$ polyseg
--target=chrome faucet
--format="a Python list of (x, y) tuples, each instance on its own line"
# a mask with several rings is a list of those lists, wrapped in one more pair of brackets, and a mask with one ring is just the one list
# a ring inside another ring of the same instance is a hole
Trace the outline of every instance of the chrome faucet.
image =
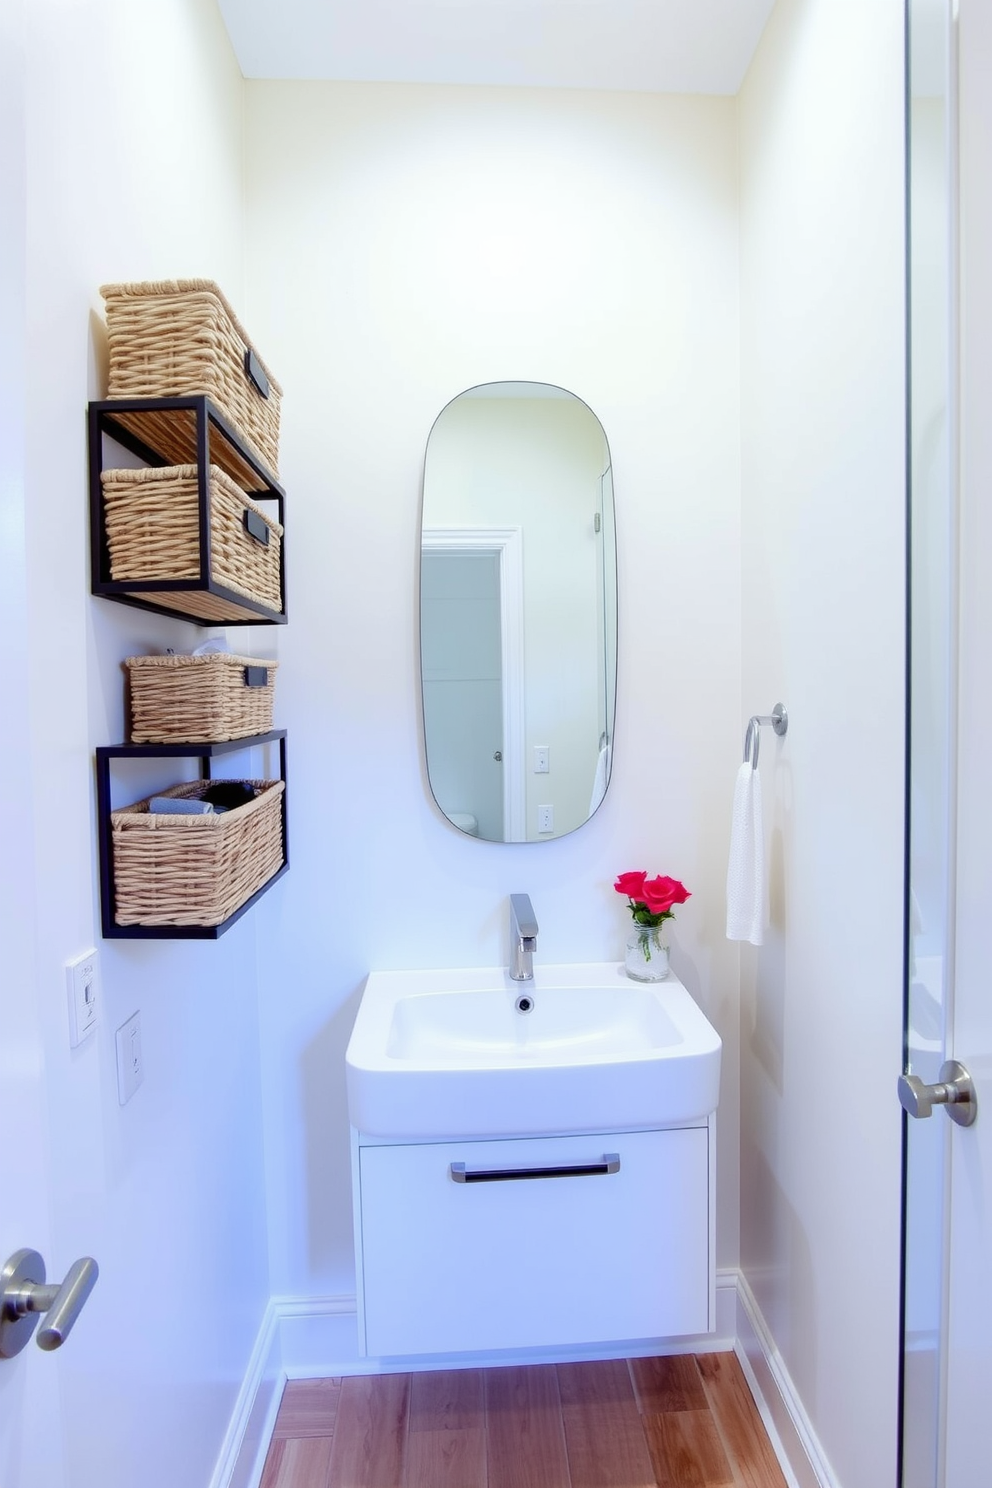
[(510, 894), (510, 954), (509, 977), (517, 981), (533, 981), (532, 956), (537, 947), (538, 926), (528, 894)]

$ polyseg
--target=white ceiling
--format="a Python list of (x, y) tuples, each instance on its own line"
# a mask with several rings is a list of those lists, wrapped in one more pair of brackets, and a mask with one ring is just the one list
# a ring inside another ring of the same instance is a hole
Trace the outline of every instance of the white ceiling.
[(505, 85), (616, 90), (734, 94), (738, 89), (775, 0), (278, 0), (218, 0), (245, 77)]

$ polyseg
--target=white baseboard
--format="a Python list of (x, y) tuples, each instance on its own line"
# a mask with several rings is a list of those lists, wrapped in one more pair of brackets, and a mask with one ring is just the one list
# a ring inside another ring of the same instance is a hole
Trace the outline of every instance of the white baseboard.
[(801, 1400), (744, 1276), (737, 1273), (737, 1292), (736, 1351), (768, 1434), (791, 1488), (841, 1488), (818, 1439)]
[(209, 1488), (257, 1488), (274, 1427), (285, 1378), (281, 1362), (280, 1320), (271, 1299), (265, 1311)]
[(284, 1380), (365, 1374), (576, 1361), (667, 1354), (736, 1351), (790, 1488), (840, 1488), (820, 1445), (745, 1279), (734, 1269), (716, 1274), (716, 1327), (713, 1333), (677, 1339), (653, 1339), (561, 1349), (537, 1349), (395, 1359), (364, 1358), (359, 1355), (356, 1297), (273, 1298), (268, 1305), (210, 1488), (258, 1488)]
[(320, 1298), (275, 1298), (274, 1303), (280, 1319), (283, 1365), (288, 1379), (307, 1379), (383, 1372), (375, 1361), (361, 1359), (359, 1354), (356, 1298), (353, 1294)]

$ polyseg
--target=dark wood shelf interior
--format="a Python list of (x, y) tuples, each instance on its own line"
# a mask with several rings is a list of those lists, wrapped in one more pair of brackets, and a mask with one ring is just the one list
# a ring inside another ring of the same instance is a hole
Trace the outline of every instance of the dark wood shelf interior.
[(149, 465), (194, 464), (199, 459), (198, 426), (205, 413), (210, 425), (210, 458), (248, 493), (284, 492), (267, 466), (208, 397), (204, 396), (98, 401), (90, 405), (105, 431)]

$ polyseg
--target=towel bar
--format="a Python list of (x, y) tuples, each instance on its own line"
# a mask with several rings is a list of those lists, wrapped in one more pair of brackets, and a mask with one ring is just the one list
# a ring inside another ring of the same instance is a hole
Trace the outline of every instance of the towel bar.
[(744, 764), (750, 760), (753, 769), (757, 769), (760, 741), (760, 725), (771, 725), (776, 735), (783, 736), (788, 732), (788, 714), (783, 704), (777, 702), (770, 715), (753, 715), (748, 722), (745, 737), (743, 757)]

